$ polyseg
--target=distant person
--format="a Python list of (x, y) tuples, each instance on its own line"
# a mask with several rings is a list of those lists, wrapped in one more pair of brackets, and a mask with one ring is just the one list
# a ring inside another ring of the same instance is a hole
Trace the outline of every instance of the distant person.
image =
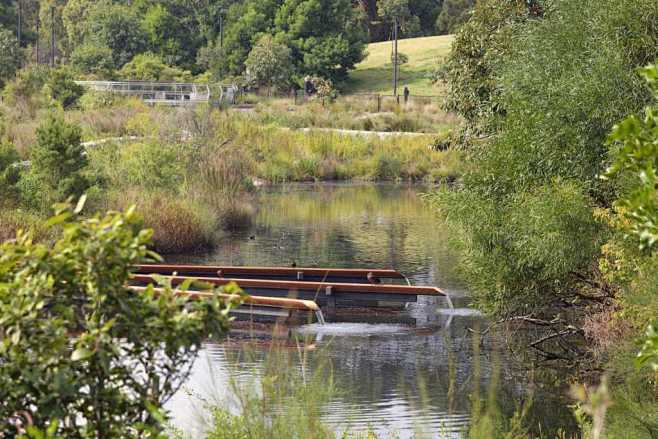
[(304, 90), (306, 97), (308, 97), (312, 95), (315, 90), (311, 80), (310, 76), (306, 76), (304, 79)]
[(236, 85), (231, 85), (225, 88), (225, 100), (230, 104), (235, 104), (236, 102), (236, 95), (238, 90)]
[(410, 92), (407, 86), (405, 86), (404, 89), (403, 93), (404, 97), (404, 103), (407, 104), (409, 98)]

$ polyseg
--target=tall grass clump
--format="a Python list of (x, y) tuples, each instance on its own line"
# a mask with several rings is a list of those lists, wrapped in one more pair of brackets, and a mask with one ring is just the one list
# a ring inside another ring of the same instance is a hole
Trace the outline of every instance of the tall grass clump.
[(251, 225), (251, 219), (254, 213), (253, 208), (246, 194), (252, 185), (251, 178), (253, 167), (249, 157), (230, 141), (226, 141), (220, 144), (211, 144), (203, 149), (197, 165), (198, 169), (192, 183), (193, 190), (198, 198), (210, 208), (217, 216), (223, 228), (233, 230), (247, 228)]
[(14, 209), (5, 207), (0, 210), (0, 243), (16, 238), (18, 231), (30, 232), (36, 242), (47, 242), (52, 240), (55, 232), (47, 227), (45, 223), (45, 218), (38, 214), (18, 209)]
[(160, 191), (143, 191), (137, 188), (128, 192), (112, 193), (107, 202), (112, 209), (122, 209), (132, 205), (136, 205), (136, 211), (142, 221), (143, 226), (153, 230), (152, 245), (157, 252), (164, 254), (173, 254), (208, 250), (214, 244), (217, 227), (217, 221), (211, 212), (198, 203)]
[(90, 198), (92, 206), (100, 210), (115, 209), (124, 209), (134, 204), (145, 226), (153, 229), (152, 246), (159, 252), (165, 254), (200, 251), (210, 248), (213, 244), (219, 224), (216, 215), (209, 205), (194, 197), (187, 188), (187, 182), (192, 178), (189, 174), (189, 164), (192, 160), (191, 151), (183, 146), (164, 144), (152, 140), (142, 142), (123, 144), (108, 143), (89, 149), (90, 166), (104, 190), (95, 191)]

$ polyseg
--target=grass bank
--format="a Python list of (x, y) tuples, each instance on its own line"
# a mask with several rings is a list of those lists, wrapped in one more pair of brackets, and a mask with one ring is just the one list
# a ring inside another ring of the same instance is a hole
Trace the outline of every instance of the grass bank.
[[(128, 128), (112, 134), (125, 133), (145, 138), (140, 140), (106, 144), (89, 148), (89, 153), (99, 172), (118, 184), (127, 182), (146, 187), (165, 187), (210, 178), (205, 187), (232, 187), (231, 193), (237, 192), (236, 186), (255, 179), (271, 183), (344, 180), (374, 181), (414, 181), (437, 182), (454, 180), (460, 171), (459, 153), (455, 151), (437, 151), (431, 148), (437, 137), (447, 136), (448, 132), (415, 136), (394, 135), (383, 138), (368, 135), (356, 136), (328, 131), (299, 131), (294, 129), (308, 124), (280, 119), (287, 116), (283, 104), (278, 109), (271, 106), (255, 112), (219, 111), (205, 108), (187, 109), (144, 108), (138, 111), (124, 123)], [(331, 113), (314, 117), (323, 107), (304, 107), (303, 114), (289, 117), (330, 119)], [(98, 123), (94, 119), (88, 119), (85, 126), (91, 131)], [(203, 191), (203, 185), (193, 184), (196, 195)], [(399, 126), (386, 126), (391, 131)], [(226, 180), (231, 173), (237, 176)], [(186, 171), (177, 169), (180, 164)], [(312, 127), (322, 123), (310, 123)]]
[(254, 176), (272, 183), (287, 182), (345, 180), (386, 181), (419, 181), (434, 182), (454, 179), (459, 171), (460, 162), (458, 153), (454, 151), (434, 151), (430, 147), (435, 137), (430, 135), (414, 137), (396, 136), (381, 138), (374, 136), (355, 136), (327, 131), (317, 131), (305, 132), (282, 129), (278, 127), (254, 124), (249, 115), (218, 114), (218, 121), (222, 126), (221, 135), (245, 153), (246, 159), (253, 161)]
[[(453, 39), (452, 34), (442, 36), (436, 36), (402, 39), (398, 43), (398, 51), (408, 56), (408, 61), (399, 67), (399, 81), (400, 87), (408, 86), (412, 95), (433, 95), (442, 94), (442, 87), (433, 85), (430, 79), (430, 75), (435, 69), (439, 60), (448, 55)], [(368, 55), (365, 60), (356, 65), (356, 69), (352, 71), (342, 90), (346, 93), (381, 93), (392, 94), (392, 65), (391, 61), (392, 43), (388, 41), (369, 44), (367, 49)]]

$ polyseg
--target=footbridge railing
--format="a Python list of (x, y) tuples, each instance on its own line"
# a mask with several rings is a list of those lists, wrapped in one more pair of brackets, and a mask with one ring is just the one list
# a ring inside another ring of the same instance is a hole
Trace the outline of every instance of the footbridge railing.
[(76, 83), (90, 89), (98, 91), (138, 97), (147, 103), (171, 105), (184, 105), (202, 103), (207, 103), (210, 99), (210, 87), (206, 84), (167, 82), (143, 81), (76, 81)]

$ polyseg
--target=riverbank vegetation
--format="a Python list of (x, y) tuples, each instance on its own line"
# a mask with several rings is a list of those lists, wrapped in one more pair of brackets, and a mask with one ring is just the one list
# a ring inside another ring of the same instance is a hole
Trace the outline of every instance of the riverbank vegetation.
[[(326, 108), (314, 102), (296, 107), (292, 116), (285, 103), (260, 104), (254, 112), (214, 109), (204, 106), (193, 108), (148, 107), (139, 101), (91, 92), (82, 94), (74, 86), (70, 74), (64, 72), (57, 88), (63, 94), (73, 88), (77, 100), (66, 110), (49, 96), (48, 72), (35, 69), (25, 71), (5, 89), (6, 104), (0, 107), (4, 145), (2, 154), (3, 186), (8, 195), (2, 202), (8, 207), (2, 215), (7, 226), (15, 224), (16, 212), (32, 217), (34, 226), (45, 217), (51, 203), (88, 192), (90, 210), (123, 209), (134, 203), (145, 224), (155, 230), (153, 244), (162, 253), (187, 252), (210, 248), (221, 230), (249, 227), (254, 208), (250, 194), (256, 184), (333, 180), (453, 182), (459, 172), (459, 151), (435, 151), (436, 139), (446, 139), (449, 134), (447, 127), (455, 119), (435, 109), (433, 114), (423, 114), (423, 108), (379, 114), (364, 113), (363, 128), (390, 130), (432, 130), (444, 127), (441, 134), (395, 135), (359, 134), (313, 129), (330, 121), (332, 114), (356, 115), (358, 105), (331, 104)], [(309, 123), (311, 131), (293, 129)], [(11, 237), (15, 227), (5, 231)], [(351, 117), (342, 117), (346, 124)]]
[(422, 133), (433, 134), (439, 137), (447, 137), (447, 133), (458, 123), (459, 119), (455, 114), (448, 113), (441, 108), (441, 99), (437, 97), (429, 98), (412, 98), (406, 104), (402, 99), (399, 105), (392, 96), (365, 95), (340, 96), (332, 102), (322, 102), (318, 100), (311, 100), (298, 104), (292, 99), (262, 99), (258, 101), (252, 113), (252, 119), (262, 124), (270, 124), (297, 129), (302, 128), (325, 128), (380, 132)]
[[(178, 389), (189, 373), (189, 368), (204, 340), (222, 335), (227, 330), (229, 309), (239, 303), (215, 297), (204, 301), (192, 301), (179, 297), (166, 285), (157, 293), (150, 286), (140, 294), (125, 287), (133, 265), (157, 257), (147, 249), (151, 231), (141, 229), (133, 210), (80, 220), (78, 216), (84, 205), (84, 196), (75, 207), (58, 206), (47, 227), (57, 227), (52, 245), (35, 244), (30, 234), (20, 233), (15, 239), (0, 245), (0, 326), (3, 338), (0, 354), (0, 387), (2, 394), (0, 405), (0, 435), (13, 437), (155, 437), (165, 430), (167, 415), (162, 406)], [(237, 288), (229, 287), (223, 290), (237, 292)]]
[[(432, 204), (453, 224), (463, 256), (460, 264), (480, 307), (500, 319), (521, 321), (553, 327), (556, 335), (533, 344), (542, 358), (575, 362), (583, 369), (602, 368), (610, 374), (611, 399), (616, 402), (608, 409), (607, 428), (610, 437), (649, 437), (658, 431), (658, 401), (651, 385), (656, 376), (646, 365), (637, 370), (632, 360), (637, 350), (635, 343), (658, 312), (654, 289), (655, 255), (650, 251), (652, 214), (655, 209), (653, 168), (638, 160), (655, 160), (655, 123), (648, 112), (643, 126), (638, 120), (653, 96), (638, 69), (655, 62), (658, 55), (658, 4), (653, 1), (514, 2), (491, 0), (478, 3), (471, 19), (456, 36), (451, 55), (441, 73), (449, 89), (448, 107), (464, 116), (465, 173), (456, 186), (429, 197)], [(644, 76), (655, 85), (655, 70), (644, 70)], [(601, 178), (615, 159), (618, 171)], [(653, 147), (637, 150), (640, 140)]]

